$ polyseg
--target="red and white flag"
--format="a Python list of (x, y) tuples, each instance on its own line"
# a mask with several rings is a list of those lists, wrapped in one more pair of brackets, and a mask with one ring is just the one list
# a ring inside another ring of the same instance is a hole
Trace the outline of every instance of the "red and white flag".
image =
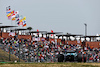
[[(39, 32), (38, 28), (37, 31), (38, 32)], [(39, 33), (36, 34), (39, 35)]]
[[(53, 30), (51, 30), (51, 33), (53, 33)], [(53, 34), (50, 35), (53, 36)]]

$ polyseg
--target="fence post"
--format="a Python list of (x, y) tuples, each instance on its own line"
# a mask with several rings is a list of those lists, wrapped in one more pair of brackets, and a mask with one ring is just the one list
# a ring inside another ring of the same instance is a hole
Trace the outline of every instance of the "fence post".
[(20, 45), (21, 43), (19, 41), (19, 63), (20, 61)]
[(29, 49), (28, 56), (28, 62), (30, 62), (30, 51), (31, 43), (29, 43), (28, 48)]
[(9, 48), (9, 61), (11, 61), (10, 58), (10, 45)]

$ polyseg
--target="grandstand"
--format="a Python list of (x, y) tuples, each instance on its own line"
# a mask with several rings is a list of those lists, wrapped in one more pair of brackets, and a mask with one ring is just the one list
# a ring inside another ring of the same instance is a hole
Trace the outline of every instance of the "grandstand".
[[(7, 57), (9, 57), (9, 60), (7, 58), (7, 62), (8, 61), (12, 61), (13, 56), (10, 55), (14, 55), (16, 58), (20, 58), (16, 60), (22, 63), (22, 60), (26, 62), (59, 62), (58, 59), (58, 55), (60, 54), (64, 54), (70, 50), (70, 51), (74, 51), (83, 55), (86, 56), (86, 61), (84, 61), (82, 60), (83, 58), (81, 60), (84, 62), (99, 62), (100, 46), (100, 40), (96, 40), (97, 37), (100, 37), (98, 36), (86, 36), (74, 34), (62, 34), (62, 32), (55, 32), (39, 31), (31, 31), (27, 32), (26, 30), (28, 29), (11, 29), (11, 27), (17, 27), (15, 26), (0, 26), (1, 30), (0, 31), (0, 42), (1, 44), (0, 48), (4, 51), (8, 53), (9, 53), (9, 55), (7, 54), (6, 58)], [(3, 28), (10, 28), (10, 32), (6, 31), (7, 32), (2, 31), (5, 29)], [(85, 40), (88, 38), (91, 40), (89, 41)], [(74, 39), (73, 41), (71, 38), (72, 36)], [(80, 40), (83, 38), (84, 38), (84, 41)], [(21, 31), (21, 34), (19, 34), (19, 31)], [(13, 59), (13, 61), (15, 60), (17, 59)], [(78, 40), (76, 39), (79, 38)], [(0, 60), (3, 61), (5, 60)], [(63, 60), (62, 62), (64, 62)]]

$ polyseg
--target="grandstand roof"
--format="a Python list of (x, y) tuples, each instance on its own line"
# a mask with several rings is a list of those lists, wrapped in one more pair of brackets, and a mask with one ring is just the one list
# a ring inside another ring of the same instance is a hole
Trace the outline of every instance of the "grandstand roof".
[(48, 34), (58, 34), (63, 32), (52, 32), (54, 33), (50, 32), (45, 33)]
[(19, 27), (17, 26), (0, 26), (0, 28), (6, 28), (15, 27)]
[(77, 36), (83, 36), (81, 35), (70, 34), (65, 34), (67, 35), (61, 34), (63, 35), (59, 34), (61, 35), (55, 35), (59, 37), (62, 36), (67, 36), (65, 37), (74, 36), (72, 37)]
[(27, 30), (29, 29), (21, 28), (17, 28), (19, 29), (14, 29), (11, 31), (19, 31), (23, 30)]
[(48, 31), (30, 31), (32, 32), (28, 32), (31, 33), (46, 33)]
[(96, 36), (94, 35), (92, 36), (82, 36), (85, 37), (90, 37), (88, 38), (95, 37), (100, 37), (100, 36)]

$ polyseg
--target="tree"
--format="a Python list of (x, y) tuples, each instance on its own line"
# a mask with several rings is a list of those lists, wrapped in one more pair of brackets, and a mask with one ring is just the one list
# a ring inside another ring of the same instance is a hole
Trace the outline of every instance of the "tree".
[(29, 31), (29, 33), (32, 29), (32, 27), (27, 27), (27, 28)]
[(71, 35), (71, 33), (66, 33), (67, 35)]

